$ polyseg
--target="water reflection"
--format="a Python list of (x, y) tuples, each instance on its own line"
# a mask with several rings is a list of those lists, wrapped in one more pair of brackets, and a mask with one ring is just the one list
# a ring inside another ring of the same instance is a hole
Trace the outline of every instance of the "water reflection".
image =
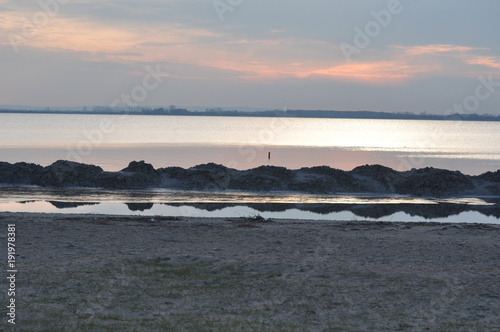
[(125, 203), (130, 211), (144, 211), (152, 209), (154, 205), (153, 203)]
[(230, 191), (219, 192), (213, 191), (189, 191), (160, 189), (152, 190), (118, 190), (62, 188), (18, 187), (0, 187), (0, 211), (9, 212), (80, 213), (130, 215), (149, 215), (207, 217), (227, 218), (255, 215), (259, 214), (266, 218), (341, 220), (411, 221), (457, 222), (491, 223), (500, 224), (500, 198), (482, 197), (432, 198), (397, 195), (317, 195), (296, 193), (270, 192), (262, 193)]
[(50, 205), (51, 204), (58, 209), (79, 208), (77, 207), (84, 206), (88, 206), (97, 205), (100, 203), (93, 203), (69, 202), (63, 202), (53, 201), (49, 201)]
[(35, 200), (42, 201), (73, 202), (88, 204), (94, 202), (148, 203), (226, 203), (249, 204), (261, 203), (270, 204), (280, 203), (307, 204), (385, 204), (435, 204), (444, 203), (470, 205), (493, 205), (498, 203), (494, 198), (459, 197), (447, 198), (437, 198), (390, 194), (381, 195), (373, 194), (308, 194), (297, 192), (256, 192), (234, 191), (205, 191), (158, 189), (137, 189), (133, 190), (78, 188), (60, 188), (40, 187), (0, 186), (0, 202), (31, 201)]
[(239, 217), (259, 214), (267, 218), (306, 219), (343, 220), (360, 219), (382, 221), (418, 221), (492, 223), (500, 224), (500, 199), (485, 199), (485, 204), (478, 205), (447, 203), (425, 204), (336, 204), (314, 203), (187, 203), (130, 203), (108, 202), (93, 203), (50, 201), (32, 201), (6, 202), (0, 203), (0, 211), (17, 212), (75, 213), (119, 214), (124, 215), (129, 214), (210, 217)]

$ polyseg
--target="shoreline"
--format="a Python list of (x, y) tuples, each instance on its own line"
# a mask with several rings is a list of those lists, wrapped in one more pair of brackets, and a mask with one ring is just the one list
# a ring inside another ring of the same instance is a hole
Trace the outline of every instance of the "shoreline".
[(402, 221), (394, 221), (388, 222), (384, 221), (354, 220), (323, 220), (319, 219), (269, 218), (269, 220), (260, 220), (260, 216), (222, 217), (173, 216), (147, 215), (123, 215), (84, 213), (75, 214), (71, 213), (20, 212), (0, 211), (0, 222), (13, 221), (17, 219), (23, 222), (28, 222), (36, 220), (42, 220), (52, 222), (61, 221), (67, 219), (73, 221), (78, 221), (94, 223), (96, 220), (107, 219), (114, 221), (122, 220), (125, 222), (139, 223), (150, 222), (155, 225), (162, 222), (166, 222), (170, 225), (175, 222), (181, 223), (206, 224), (213, 222), (216, 223), (234, 222), (243, 224), (247, 223), (249, 227), (256, 226), (271, 225), (304, 224), (313, 223), (329, 225), (333, 227), (362, 225), (367, 227), (372, 226), (375, 228), (382, 226), (391, 226), (410, 229), (413, 227), (445, 227), (451, 227), (467, 229), (496, 229), (500, 232), (500, 225), (492, 224), (451, 222), (414, 222), (410, 223)]
[(89, 331), (109, 328), (183, 331), (187, 330), (296, 331), (330, 329), (364, 331), (399, 330), (405, 331), (436, 330), (450, 331), (493, 330), (500, 328), (500, 264), (499, 225), (379, 223), (375, 222), (283, 220), (264, 221), (250, 218), (224, 218), (160, 217), (0, 213), (0, 227), (15, 223), (18, 255), (19, 284), (17, 330), (26, 331), (43, 327)]
[(344, 119), (371, 120), (434, 121), (462, 121), (495, 122), (500, 121), (500, 116), (497, 116), (477, 113), (464, 115), (459, 113), (447, 115), (433, 114), (428, 114), (424, 115), (415, 113), (405, 114), (389, 112), (369, 111), (346, 111), (324, 110), (273, 110), (265, 109), (257, 111), (222, 110), (206, 109), (205, 111), (189, 110), (185, 108), (175, 109), (173, 113), (169, 109), (159, 108), (155, 110), (148, 108), (138, 111), (133, 111), (125, 109), (110, 109), (106, 111), (95, 111), (73, 110), (63, 109), (50, 111), (37, 109), (18, 109), (0, 108), (0, 114), (33, 114), (56, 115), (101, 115), (105, 116), (114, 115), (162, 116), (227, 117), (238, 117), (242, 118), (249, 117), (279, 118), (306, 119)]

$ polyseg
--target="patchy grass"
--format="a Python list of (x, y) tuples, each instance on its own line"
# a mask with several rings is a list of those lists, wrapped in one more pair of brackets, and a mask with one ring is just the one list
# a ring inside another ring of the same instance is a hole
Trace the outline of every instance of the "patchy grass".
[(293, 331), (316, 330), (333, 331), (388, 330), (413, 330), (417, 327), (428, 326), (431, 330), (448, 331), (482, 330), (473, 323), (450, 322), (450, 318), (466, 291), (474, 292), (472, 288), (464, 289), (461, 285), (432, 278), (392, 277), (385, 274), (344, 269), (327, 272), (320, 270), (300, 271), (300, 266), (261, 265), (240, 265), (184, 258), (176, 261), (154, 258), (99, 262), (91, 261), (77, 265), (70, 265), (56, 272), (42, 267), (25, 275), (19, 282), (19, 314), (16, 329), (20, 331), (166, 331)]

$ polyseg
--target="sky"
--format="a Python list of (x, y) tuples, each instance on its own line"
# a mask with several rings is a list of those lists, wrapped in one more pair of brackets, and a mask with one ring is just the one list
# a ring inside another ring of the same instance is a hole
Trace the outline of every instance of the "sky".
[(40, 0), (0, 0), (0, 105), (24, 105), (50, 107), (70, 107), (88, 105), (115, 106), (165, 106), (248, 107), (274, 109), (368, 110), (392, 112), (500, 114), (500, 1), (496, 0), (271, 0)]

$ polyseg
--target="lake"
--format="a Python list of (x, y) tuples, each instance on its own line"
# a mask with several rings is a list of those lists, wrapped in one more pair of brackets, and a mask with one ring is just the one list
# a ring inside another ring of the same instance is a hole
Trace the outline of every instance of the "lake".
[(432, 121), (404, 120), (330, 119), (231, 117), (110, 115), (37, 114), (0, 114), (0, 161), (15, 162), (24, 161), (48, 165), (59, 159), (64, 159), (98, 165), (106, 170), (115, 171), (126, 167), (131, 160), (145, 160), (157, 168), (171, 166), (190, 167), (199, 164), (212, 162), (239, 169), (246, 169), (264, 165), (284, 166), (290, 168), (297, 168), (324, 165), (346, 170), (365, 164), (381, 164), (401, 171), (413, 168), (434, 167), (456, 170), (472, 175), (500, 169), (500, 122)]

